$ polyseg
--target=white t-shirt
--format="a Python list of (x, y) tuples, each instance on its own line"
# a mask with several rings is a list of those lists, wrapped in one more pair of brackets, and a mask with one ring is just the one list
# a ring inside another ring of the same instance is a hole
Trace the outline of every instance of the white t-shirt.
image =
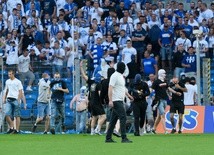
[(137, 53), (136, 49), (132, 47), (130, 48), (126, 47), (122, 50), (122, 54), (124, 58), (123, 61), (125, 64), (129, 64), (127, 63), (131, 62), (131, 57), (132, 55), (136, 55)]
[(194, 94), (197, 94), (197, 87), (194, 86), (190, 84), (185, 84), (186, 89), (187, 87), (187, 92), (184, 92), (184, 105), (194, 105)]
[(16, 78), (12, 80), (10, 79), (7, 80), (5, 86), (5, 90), (8, 90), (7, 98), (10, 97), (10, 98), (14, 98), (18, 99), (19, 91), (19, 90), (23, 90), (23, 85), (22, 87), (21, 81)]
[[(203, 40), (199, 40), (199, 45), (200, 57), (205, 57), (205, 52), (204, 51), (207, 47), (208, 49), (208, 42), (206, 40), (202, 39)], [(196, 48), (197, 44), (197, 43), (196, 39), (193, 43), (193, 47)]]
[[(202, 20), (205, 19), (207, 20), (213, 17), (214, 15), (213, 16), (213, 11), (209, 9), (207, 9), (203, 12), (200, 12), (200, 16)], [(200, 22), (202, 22), (201, 20)]]
[(100, 24), (101, 17), (102, 16), (98, 15), (98, 11), (101, 12), (103, 12), (103, 9), (99, 7), (98, 9), (97, 7), (97, 9), (93, 7), (90, 11), (90, 13), (89, 13), (91, 16), (91, 23), (94, 18), (97, 19), (98, 24)]
[(6, 57), (6, 64), (10, 65), (17, 64), (18, 64), (18, 47), (16, 46), (13, 48), (12, 46), (6, 45), (6, 51), (5, 51), (7, 59)]
[(180, 37), (180, 38), (177, 39), (175, 43), (176, 46), (180, 45), (181, 44), (182, 44), (186, 52), (187, 50), (188, 52), (188, 48), (191, 46), (191, 42), (188, 38), (184, 38), (184, 39)]
[(125, 80), (123, 76), (123, 75), (116, 71), (116, 72), (113, 73), (110, 79), (109, 86), (112, 86), (113, 87), (112, 94), (112, 101), (124, 101), (126, 89), (125, 84)]
[(188, 21), (188, 25), (192, 26), (192, 27), (196, 26), (199, 27), (199, 25), (197, 21), (195, 20), (193, 20), (193, 22)]
[(19, 61), (18, 68), (19, 72), (25, 73), (29, 71), (30, 59), (29, 55), (25, 57), (26, 56), (22, 55), (19, 57)]
[[(52, 56), (57, 55), (61, 57), (64, 57), (65, 55), (65, 51), (61, 48), (57, 49), (53, 49), (53, 47), (50, 52), (52, 53)], [(53, 60), (53, 64), (56, 65), (62, 66), (63, 64), (63, 60), (55, 57)]]

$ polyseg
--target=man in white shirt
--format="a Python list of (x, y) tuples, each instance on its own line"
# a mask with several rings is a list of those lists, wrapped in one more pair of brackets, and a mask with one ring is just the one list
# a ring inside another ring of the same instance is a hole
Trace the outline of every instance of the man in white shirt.
[(29, 52), (26, 48), (23, 52), (23, 54), (19, 57), (18, 61), (19, 59), (18, 70), (20, 79), (23, 85), (24, 85), (24, 82), (25, 78), (29, 78), (29, 82), (27, 87), (26, 90), (28, 91), (32, 91), (31, 85), (32, 86), (34, 79), (35, 81), (35, 76), (33, 72), (31, 71), (32, 69), (30, 63), (30, 59)]
[(53, 74), (57, 72), (61, 73), (60, 74), (60, 75), (64, 75), (62, 73), (63, 66), (63, 62), (65, 57), (65, 52), (61, 47), (60, 49), (59, 41), (55, 41), (54, 44), (54, 46), (51, 50), (53, 61)]
[[(208, 49), (209, 51), (208, 46), (208, 42), (204, 39), (202, 33), (199, 37), (199, 45), (200, 57), (202, 58), (206, 57), (207, 53), (208, 55)], [(197, 43), (196, 39), (193, 43), (193, 46), (196, 50)]]
[(115, 126), (118, 119), (120, 120), (121, 133), (122, 141), (120, 142), (125, 143), (131, 143), (133, 142), (129, 140), (126, 135), (126, 114), (123, 103), (126, 95), (127, 96), (132, 100), (133, 100), (133, 98), (127, 91), (126, 93), (125, 80), (123, 74), (125, 70), (125, 65), (122, 61), (117, 64), (117, 68), (116, 72), (113, 73), (110, 79), (108, 91), (109, 103), (109, 107), (112, 107), (111, 120), (110, 119), (109, 129), (108, 129), (105, 142), (108, 143), (113, 143), (115, 142), (112, 138), (113, 131)]
[(91, 22), (94, 18), (97, 19), (99, 25), (100, 23), (101, 17), (103, 14), (103, 9), (99, 7), (99, 2), (98, 1), (94, 1), (94, 4), (92, 9), (90, 9), (90, 16)]
[[(8, 130), (7, 134), (13, 134), (11, 133), (17, 134), (19, 133), (20, 121), (20, 103), (19, 103), (22, 97), (23, 85), (22, 87), (21, 81), (14, 77), (15, 73), (13, 70), (11, 70), (8, 72), (8, 76), (9, 78), (6, 82), (5, 86), (5, 90), (3, 99), (3, 103), (6, 103), (6, 107), (5, 112), (6, 116), (6, 120), (9, 125), (10, 129)], [(11, 117), (15, 117), (16, 119), (16, 130), (14, 130), (14, 123), (11, 118)]]
[(9, 42), (9, 45), (6, 45), (5, 54), (6, 58), (7, 70), (10, 70), (11, 69), (15, 71), (17, 70), (18, 58), (18, 47), (15, 42), (16, 41), (12, 40)]
[(181, 37), (177, 39), (175, 43), (176, 47), (175, 46), (175, 51), (177, 51), (179, 45), (183, 45), (183, 46), (186, 52), (187, 50), (188, 52), (188, 49), (191, 45), (191, 41), (186, 37), (186, 33), (184, 31), (180, 31), (180, 35)]
[(186, 84), (185, 82), (185, 87), (187, 88), (187, 92), (184, 92), (184, 105), (187, 106), (191, 106), (195, 105), (196, 96), (197, 92), (197, 87), (193, 86), (195, 85), (190, 84), (190, 79), (191, 78), (187, 77), (185, 79)]
[(137, 55), (136, 57), (137, 53), (136, 49), (132, 47), (132, 43), (131, 40), (127, 40), (127, 47), (125, 47), (122, 51), (122, 60), (125, 64), (129, 64), (127, 63), (131, 62), (131, 56), (134, 55), (135, 55), (135, 60), (137, 63), (136, 59), (137, 61)]
[[(207, 4), (206, 3), (202, 3), (200, 9), (201, 12), (200, 13), (201, 20), (205, 19), (207, 20), (214, 17), (213, 12), (213, 11), (207, 8)], [(201, 23), (202, 21), (199, 22)]]

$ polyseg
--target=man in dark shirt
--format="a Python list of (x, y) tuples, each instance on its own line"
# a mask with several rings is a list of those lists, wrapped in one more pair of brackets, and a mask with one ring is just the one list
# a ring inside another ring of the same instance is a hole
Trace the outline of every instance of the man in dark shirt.
[(109, 126), (109, 125), (111, 113), (111, 107), (108, 106), (109, 101), (108, 94), (109, 81), (111, 76), (115, 71), (115, 69), (113, 68), (109, 68), (107, 72), (107, 74), (108, 78), (101, 81), (101, 92), (100, 96), (102, 105), (105, 105), (106, 107), (106, 128), (105, 132), (106, 134)]
[(33, 44), (34, 43), (34, 39), (32, 33), (31, 32), (31, 28), (29, 27), (26, 28), (26, 32), (23, 37), (22, 35), (23, 38), (22, 41), (22, 49), (26, 49), (28, 46), (29, 45)]
[(164, 69), (160, 69), (158, 72), (158, 79), (153, 82), (152, 87), (152, 88), (155, 92), (155, 101), (156, 105), (152, 106), (154, 107), (152, 108), (157, 107), (158, 111), (159, 111), (158, 116), (157, 116), (155, 121), (154, 128), (153, 127), (152, 131), (155, 135), (157, 133), (155, 132), (157, 127), (161, 120), (165, 133), (165, 134), (167, 133), (165, 123), (165, 109), (167, 105), (168, 93), (167, 95), (168, 85), (166, 81), (165, 82), (166, 75), (166, 71)]
[(53, 18), (55, 15), (56, 17), (56, 5), (55, 1), (51, 0), (41, 0), (40, 5), (41, 3), (41, 16), (43, 20), (44, 15), (47, 13)]
[(177, 79), (179, 78), (173, 78), (171, 83), (170, 84), (169, 90), (172, 94), (172, 98), (170, 106), (170, 118), (172, 126), (173, 127), (171, 132), (173, 135), (176, 131), (176, 126), (174, 120), (174, 115), (177, 111), (179, 115), (179, 129), (178, 133), (182, 133), (181, 128), (182, 128), (183, 120), (184, 108), (185, 110), (184, 101), (184, 92), (187, 92), (187, 90), (185, 86), (182, 82)]
[(132, 32), (132, 38), (133, 46), (137, 51), (137, 62), (139, 66), (141, 65), (141, 61), (143, 54), (143, 53), (145, 46), (144, 41), (147, 34), (147, 33), (142, 27), (141, 23), (137, 23), (137, 28), (136, 30)]
[(178, 78), (179, 78), (181, 73), (185, 71), (184, 67), (182, 65), (182, 61), (185, 55), (187, 55), (187, 53), (184, 49), (183, 45), (181, 44), (179, 45), (178, 46), (178, 51), (175, 53), (174, 54), (172, 62), (173, 62), (173, 67), (175, 68), (174, 71), (174, 76)]
[(142, 81), (141, 79), (141, 75), (140, 74), (136, 74), (134, 82), (131, 87), (131, 93), (130, 93), (134, 98), (133, 105), (134, 123), (135, 127), (135, 131), (134, 135), (137, 136), (143, 135), (143, 129), (146, 113), (146, 111), (148, 104), (146, 101), (146, 96), (149, 96), (150, 92), (149, 88), (147, 83)]
[(55, 73), (54, 76), (54, 80), (50, 83), (50, 87), (52, 91), (51, 100), (51, 111), (50, 128), (51, 128), (50, 131), (52, 134), (55, 134), (55, 120), (57, 111), (60, 117), (60, 121), (63, 132), (65, 129), (64, 123), (65, 113), (65, 108), (64, 97), (64, 93), (69, 93), (69, 91), (67, 87), (65, 82), (61, 79), (60, 80), (60, 75), (59, 73)]

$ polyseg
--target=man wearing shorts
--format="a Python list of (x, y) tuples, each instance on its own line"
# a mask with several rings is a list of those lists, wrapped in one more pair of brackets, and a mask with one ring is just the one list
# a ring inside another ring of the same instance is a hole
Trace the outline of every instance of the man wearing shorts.
[(177, 111), (179, 115), (179, 129), (178, 133), (182, 133), (181, 128), (182, 130), (183, 116), (185, 107), (184, 104), (184, 92), (187, 92), (187, 87), (186, 89), (185, 84), (180, 81), (180, 83), (178, 79), (179, 78), (173, 78), (171, 83), (170, 84), (169, 90), (172, 94), (172, 98), (170, 106), (170, 117), (171, 123), (173, 128), (172, 128), (171, 132), (173, 135), (176, 131), (176, 125), (174, 121), (174, 115)]
[(45, 119), (45, 127), (44, 134), (48, 134), (47, 133), (49, 127), (50, 117), (50, 84), (49, 75), (47, 73), (43, 73), (42, 78), (42, 80), (41, 78), (38, 84), (39, 86), (38, 105), (37, 103), (38, 111), (38, 113), (36, 121), (32, 129), (32, 132), (35, 132), (37, 127), (37, 124), (43, 120), (44, 117)]
[[(7, 134), (11, 134), (12, 133), (16, 134), (19, 133), (20, 119), (20, 101), (22, 97), (22, 93), (23, 87), (20, 80), (16, 79), (14, 75), (14, 71), (12, 70), (11, 69), (8, 73), (9, 78), (6, 82), (5, 89), (5, 94), (3, 98), (3, 103), (7, 102), (6, 103), (6, 108), (5, 112), (6, 116), (6, 120), (9, 125), (10, 129), (7, 132)], [(14, 123), (12, 119), (11, 118), (15, 117), (16, 119), (16, 131), (14, 128)]]

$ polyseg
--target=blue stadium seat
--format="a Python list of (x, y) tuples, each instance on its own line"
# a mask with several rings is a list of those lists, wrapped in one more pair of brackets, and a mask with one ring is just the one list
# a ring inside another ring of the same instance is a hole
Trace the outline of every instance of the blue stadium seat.
[(71, 129), (73, 127), (74, 119), (74, 114), (71, 110), (70, 112), (65, 112), (65, 119), (64, 124), (66, 127), (66, 129)]

